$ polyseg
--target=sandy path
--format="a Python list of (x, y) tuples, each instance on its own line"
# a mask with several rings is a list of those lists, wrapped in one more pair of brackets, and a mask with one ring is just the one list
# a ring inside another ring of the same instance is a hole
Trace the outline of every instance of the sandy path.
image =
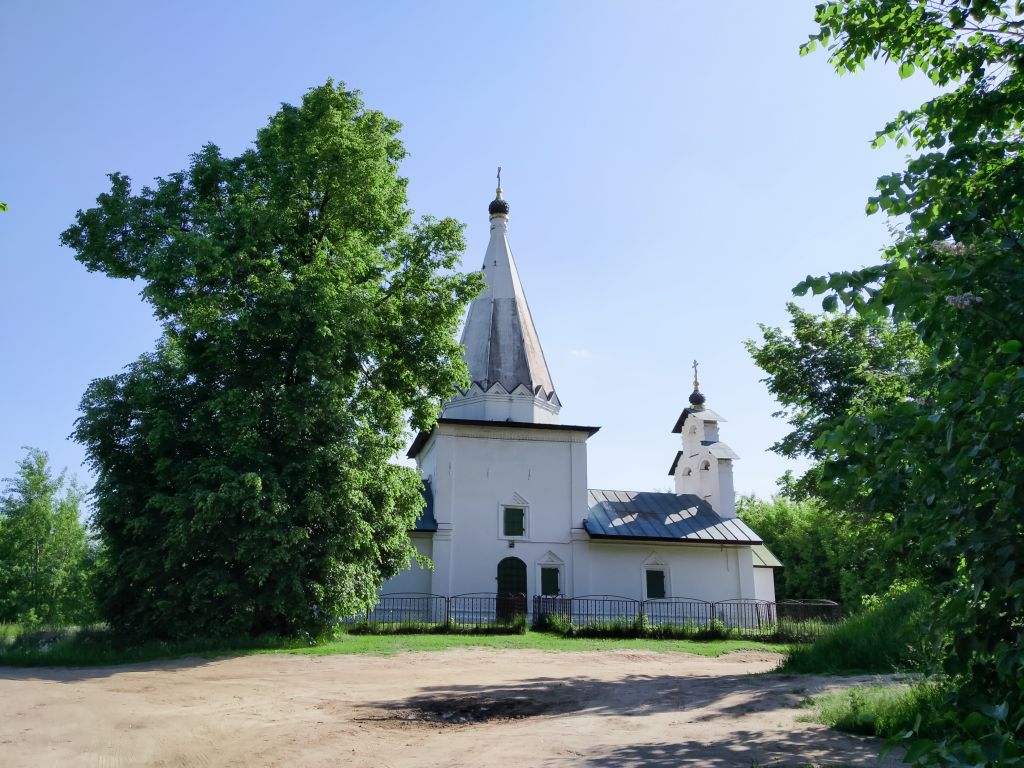
[(640, 652), (577, 653), (469, 648), (435, 653), (409, 653), (391, 657), (266, 655), (211, 661), (196, 660), (88, 670), (0, 668), (0, 766), (373, 766), (383, 768), (585, 766), (736, 766), (823, 763), (875, 766), (878, 744), (796, 721), (798, 701), (827, 687), (859, 682), (807, 676), (750, 675), (776, 666), (775, 654), (746, 652), (713, 659), (689, 655)]

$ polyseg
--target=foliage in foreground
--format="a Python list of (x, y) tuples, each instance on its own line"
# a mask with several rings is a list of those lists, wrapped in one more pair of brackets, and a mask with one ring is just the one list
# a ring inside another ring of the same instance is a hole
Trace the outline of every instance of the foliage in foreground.
[(817, 6), (818, 31), (803, 48), (829, 45), (831, 62), (839, 72), (855, 72), (872, 59), (892, 60), (904, 78), (920, 70), (945, 92), (920, 107), (902, 112), (877, 135), (876, 144), (891, 140), (916, 152), (904, 169), (881, 178), (866, 210), (886, 212), (900, 228), (882, 263), (855, 271), (808, 278), (796, 290), (826, 293), (825, 310), (841, 305), (863, 317), (889, 317), (912, 326), (930, 352), (918, 372), (922, 392), (900, 403), (849, 416), (820, 440), (832, 456), (819, 487), (830, 489), (835, 507), (852, 502), (870, 512), (895, 512), (897, 525), (920, 536), (914, 545), (920, 559), (950, 566), (927, 574), (937, 598), (933, 607), (953, 639), (942, 660), (954, 687), (950, 700), (953, 726), (940, 741), (921, 740), (911, 747), (910, 760), (933, 765), (1024, 765), (1024, 579), (1019, 578), (1024, 557), (1024, 423), (1020, 405), (1024, 400), (1024, 12), (1021, 3), (990, 0), (843, 0)]
[(450, 219), (412, 222), (398, 166), (405, 154), (396, 122), (364, 106), (357, 95), (329, 82), (306, 93), (300, 106), (284, 105), (257, 134), (253, 148), (229, 158), (210, 144), (192, 156), (190, 166), (134, 193), (129, 178), (114, 173), (107, 191), (61, 237), (89, 270), (138, 281), (164, 328), (161, 341), (121, 374), (93, 381), (84, 395), (75, 431), (97, 476), (95, 521), (109, 558), (101, 586), (103, 616), (118, 631), (139, 639), (320, 633), (331, 616), (355, 614), (373, 603), (379, 586), (416, 556), (407, 534), (423, 505), (420, 480), (412, 469), (392, 464), (408, 427), (430, 428), (442, 400), (454, 394), (466, 375), (455, 333), (466, 304), (479, 288), (479, 276), (452, 273), (464, 245), (461, 225)]
[(19, 463), (17, 476), (7, 479), (0, 503), (0, 622), (20, 622), (28, 624), (66, 624), (93, 620), (95, 616), (93, 578), (98, 555), (80, 518), (83, 492), (74, 481), (67, 481), (63, 472), (54, 477), (46, 452), (30, 448)]
[(926, 671), (936, 656), (929, 625), (931, 608), (928, 596), (921, 589), (911, 589), (882, 599), (827, 631), (822, 637), (812, 644), (795, 649), (787, 658), (782, 668), (785, 672), (831, 674), (890, 673), (894, 671)]
[(746, 640), (693, 641), (685, 640), (565, 638), (552, 633), (531, 631), (514, 634), (459, 634), (443, 633), (389, 634), (352, 634), (345, 632), (317, 641), (299, 638), (283, 638), (276, 635), (179, 639), (170, 641), (153, 640), (127, 644), (108, 628), (67, 629), (51, 632), (27, 632), (0, 625), (0, 666), (103, 666), (190, 657), (209, 658), (264, 653), (285, 653), (319, 655), (352, 654), (391, 655), (396, 653), (441, 651), (453, 648), (478, 647), (556, 651), (607, 651), (619, 649), (637, 649), (667, 653), (688, 653), (712, 657), (743, 650), (787, 651), (787, 647)]

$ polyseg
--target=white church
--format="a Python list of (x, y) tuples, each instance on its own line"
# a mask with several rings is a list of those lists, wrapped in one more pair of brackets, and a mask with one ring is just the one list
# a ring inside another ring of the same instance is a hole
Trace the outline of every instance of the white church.
[(417, 550), (433, 562), (433, 571), (415, 564), (383, 585), (382, 593), (428, 593), (451, 596), (473, 592), (553, 596), (614, 595), (642, 600), (684, 597), (714, 602), (732, 599), (775, 600), (773, 568), (781, 566), (751, 529), (736, 517), (732, 467), (737, 456), (719, 437), (720, 416), (706, 407), (695, 374), (694, 391), (671, 431), (680, 435), (681, 445), (670, 465), (676, 493), (608, 490), (588, 487), (587, 442), (599, 427), (560, 424), (560, 403), (529, 308), (508, 240), (509, 205), (498, 186), (496, 199), (489, 204), (490, 238), (482, 269), (487, 288), (471, 303), (461, 341), (472, 385), (446, 404), (434, 429), (418, 434), (408, 451), (424, 481), (427, 507), (411, 535)]

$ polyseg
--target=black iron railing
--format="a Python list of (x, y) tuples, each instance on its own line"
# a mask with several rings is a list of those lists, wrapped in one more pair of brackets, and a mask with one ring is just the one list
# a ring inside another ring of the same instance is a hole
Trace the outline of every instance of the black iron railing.
[(529, 619), (536, 626), (567, 631), (571, 629), (644, 633), (657, 635), (736, 636), (763, 639), (798, 641), (814, 640), (843, 619), (841, 608), (837, 603), (825, 600), (783, 601), (777, 602), (749, 599), (737, 599), (712, 602), (688, 597), (640, 600), (614, 595), (591, 595), (579, 597), (535, 596), (530, 604), (524, 594), (467, 593), (450, 597), (423, 593), (394, 593), (381, 595), (375, 607), (344, 621), (376, 630), (450, 629), (454, 631), (481, 630), (523, 627)]
[(610, 631), (629, 631), (654, 635), (733, 636), (772, 640), (807, 641), (817, 638), (842, 619), (841, 607), (835, 602), (823, 600), (774, 602), (750, 599), (737, 599), (713, 602), (692, 598), (666, 598), (641, 601), (612, 595), (597, 595), (578, 598), (534, 597), (532, 619), (535, 626), (566, 630), (606, 629)]
[(605, 625), (621, 623), (626, 624), (631, 624), (636, 622), (642, 614), (642, 601), (614, 595), (590, 595), (569, 599), (571, 623), (577, 626), (586, 626)]
[(526, 595), (519, 594), (469, 593), (453, 596), (448, 599), (448, 624), (455, 628), (484, 628), (502, 626), (510, 626), (526, 622), (528, 607)]
[(682, 597), (645, 600), (643, 604), (644, 614), (651, 625), (677, 627), (692, 627), (696, 630), (708, 626), (713, 617), (713, 603), (695, 598)]
[(429, 626), (442, 625), (447, 622), (448, 610), (448, 599), (443, 596), (424, 593), (393, 593), (381, 596), (373, 608), (367, 610), (363, 619), (369, 625), (377, 626), (388, 625), (399, 627), (407, 627), (420, 625)]

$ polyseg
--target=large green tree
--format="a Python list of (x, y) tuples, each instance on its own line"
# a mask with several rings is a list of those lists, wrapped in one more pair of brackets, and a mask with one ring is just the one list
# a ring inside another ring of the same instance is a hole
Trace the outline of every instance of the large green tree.
[(84, 494), (74, 481), (67, 481), (63, 472), (54, 477), (46, 452), (30, 448), (20, 462), (16, 476), (6, 479), (4, 493), (0, 503), (0, 621), (32, 623), (66, 624), (91, 619), (95, 614), (91, 587), (94, 556), (86, 529), (80, 518)]
[(951, 576), (937, 585), (946, 597), (935, 612), (953, 638), (945, 666), (957, 686), (949, 736), (942, 744), (919, 744), (913, 757), (943, 765), (1019, 765), (1024, 723), (1024, 549), (1024, 365), (1024, 158), (1021, 132), (1024, 113), (1024, 23), (1021, 4), (978, 0), (846, 0), (817, 7), (819, 29), (804, 50), (825, 44), (838, 71), (855, 71), (875, 57), (892, 60), (904, 78), (919, 70), (945, 91), (919, 107), (901, 113), (878, 134), (876, 144), (891, 139), (916, 151), (904, 170), (882, 177), (867, 212), (886, 211), (900, 228), (882, 263), (858, 271), (808, 278), (798, 289), (824, 293), (865, 317), (889, 316), (913, 326), (930, 350), (920, 373), (928, 394), (848, 418), (822, 439), (841, 460), (832, 462), (823, 482), (872, 509), (898, 509), (901, 523), (920, 532), (919, 547), (950, 565)]
[(104, 616), (117, 629), (140, 637), (318, 631), (331, 620), (369, 605), (382, 581), (404, 567), (413, 553), (407, 534), (423, 504), (416, 472), (391, 463), (409, 427), (430, 428), (443, 398), (451, 396), (467, 375), (454, 335), (465, 305), (478, 289), (479, 277), (451, 272), (464, 246), (461, 225), (450, 219), (413, 221), (398, 166), (405, 154), (396, 122), (364, 106), (356, 94), (330, 82), (307, 92), (299, 106), (284, 105), (257, 134), (253, 148), (229, 158), (209, 144), (193, 156), (189, 167), (133, 194), (128, 178), (114, 174), (110, 189), (61, 236), (89, 269), (139, 281), (165, 332), (155, 348), (118, 375), (93, 381), (83, 399), (76, 432), (96, 473), (96, 519), (109, 562), (102, 584)]
[(749, 504), (746, 512), (758, 518), (753, 527), (774, 542), (768, 544), (787, 564), (781, 582), (794, 588), (791, 597), (821, 596), (839, 600), (854, 610), (865, 596), (885, 593), (895, 580), (915, 580), (924, 564), (916, 560), (915, 531), (899, 526), (896, 511), (865, 505), (855, 496), (839, 492), (822, 479), (830, 473), (829, 463), (846, 459), (822, 439), (847, 420), (925, 394), (917, 375), (926, 352), (912, 326), (894, 324), (886, 318), (831, 311), (816, 315), (789, 303), (790, 327), (785, 329), (761, 325), (762, 340), (746, 342), (749, 353), (766, 375), (763, 381), (782, 407), (774, 416), (786, 418), (793, 429), (770, 448), (784, 457), (811, 459), (811, 466), (801, 477), (788, 473), (779, 481), (783, 495), (799, 505), (780, 499)]
[(787, 483), (784, 488), (790, 495), (802, 498), (819, 494), (820, 462), (826, 461), (834, 455), (819, 439), (852, 414), (859, 414), (921, 395), (916, 375), (926, 351), (913, 328), (907, 324), (895, 325), (886, 318), (860, 316), (855, 313), (832, 312), (812, 314), (789, 302), (787, 309), (790, 318), (789, 329), (760, 325), (762, 339), (746, 341), (747, 352), (767, 376), (762, 380), (782, 407), (774, 416), (785, 418), (793, 429), (769, 449), (786, 458), (806, 458), (815, 462), (805, 475)]

